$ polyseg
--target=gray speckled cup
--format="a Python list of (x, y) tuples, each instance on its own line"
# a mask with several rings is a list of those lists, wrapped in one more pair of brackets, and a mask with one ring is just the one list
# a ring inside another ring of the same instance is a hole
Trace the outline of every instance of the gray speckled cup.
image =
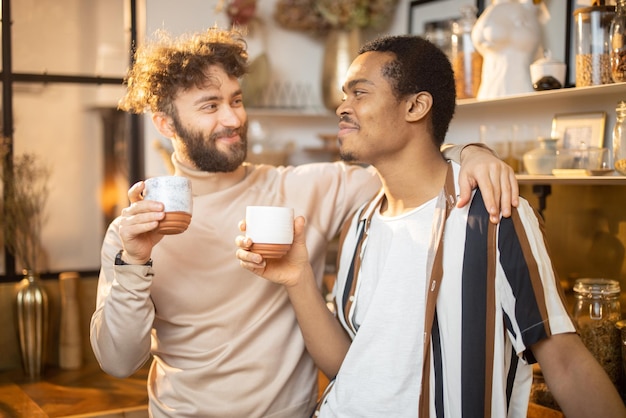
[(162, 202), (165, 207), (165, 217), (159, 224), (157, 228), (157, 232), (166, 235), (176, 234), (184, 232), (187, 228), (191, 220), (192, 210), (192, 203), (191, 182), (187, 178), (179, 176), (158, 176), (145, 180), (144, 200), (152, 200)]

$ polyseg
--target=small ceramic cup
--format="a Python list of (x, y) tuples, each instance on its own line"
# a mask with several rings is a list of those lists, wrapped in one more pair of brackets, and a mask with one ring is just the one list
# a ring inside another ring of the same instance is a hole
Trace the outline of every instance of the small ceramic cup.
[(248, 206), (246, 209), (246, 236), (250, 238), (253, 242), (251, 251), (261, 254), (266, 258), (280, 258), (290, 249), (293, 241), (293, 234), (294, 212), (293, 208), (270, 206)]
[(187, 178), (179, 176), (158, 176), (145, 180), (145, 187), (143, 195), (144, 200), (152, 200), (162, 202), (164, 206), (165, 215), (164, 219), (160, 221), (156, 231), (165, 235), (178, 234), (184, 232), (187, 228), (191, 220), (192, 212), (192, 199), (191, 182)]

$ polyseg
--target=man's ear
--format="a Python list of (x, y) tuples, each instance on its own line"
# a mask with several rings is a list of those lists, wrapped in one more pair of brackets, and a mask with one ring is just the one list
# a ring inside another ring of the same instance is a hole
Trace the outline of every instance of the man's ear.
[(425, 117), (429, 113), (432, 106), (432, 96), (427, 92), (419, 92), (408, 97), (406, 101), (406, 116), (407, 121), (417, 121)]
[(174, 126), (173, 121), (171, 117), (162, 112), (156, 112), (152, 114), (152, 120), (154, 125), (161, 134), (167, 138), (173, 138), (176, 133)]

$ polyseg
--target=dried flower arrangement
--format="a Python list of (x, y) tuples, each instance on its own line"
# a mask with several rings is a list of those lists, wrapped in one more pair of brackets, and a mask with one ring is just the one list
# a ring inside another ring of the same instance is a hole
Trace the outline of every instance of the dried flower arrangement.
[[(47, 219), (45, 208), (49, 194), (48, 181), (51, 169), (39, 160), (36, 154), (30, 153), (26, 153), (13, 157), (13, 170), (7, 174), (4, 170), (0, 170), (0, 176), (4, 185), (4, 207), (0, 214), (0, 220), (5, 229), (5, 244), (10, 252), (25, 270), (37, 271), (39, 267), (38, 262), (42, 247), (41, 235), (43, 227)], [(2, 156), (6, 156), (7, 148), (3, 145)]]
[(230, 20), (231, 25), (242, 26), (246, 25), (255, 18), (256, 8), (256, 0), (220, 0), (216, 8), (216, 12), (219, 13), (223, 11), (226, 13)]
[(379, 29), (388, 24), (393, 16), (398, 0), (347, 0), (339, 2), (335, 0), (278, 0), (273, 18), (282, 26), (287, 29), (304, 31), (313, 35), (322, 35), (331, 29)]

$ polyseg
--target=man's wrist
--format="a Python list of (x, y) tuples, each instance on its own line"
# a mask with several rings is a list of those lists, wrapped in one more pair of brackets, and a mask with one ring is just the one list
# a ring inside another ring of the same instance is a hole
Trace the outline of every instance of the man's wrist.
[(116, 255), (114, 264), (117, 265), (137, 265), (152, 266), (152, 259), (149, 259), (145, 262), (137, 262), (137, 263), (130, 261), (129, 262), (125, 261), (124, 256), (124, 250), (120, 250)]
[(461, 160), (463, 156), (463, 152), (468, 148), (476, 147), (482, 149), (480, 150), (485, 150), (489, 152), (493, 155), (498, 158), (500, 158), (496, 152), (484, 143), (468, 143), (463, 146), (460, 151), (460, 155), (459, 157)]

